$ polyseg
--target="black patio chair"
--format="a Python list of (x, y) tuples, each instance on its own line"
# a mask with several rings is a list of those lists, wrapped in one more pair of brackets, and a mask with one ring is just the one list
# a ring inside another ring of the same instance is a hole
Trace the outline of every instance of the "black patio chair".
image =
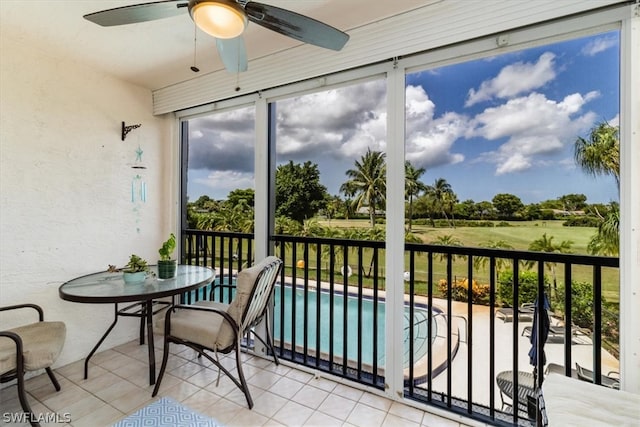
[(27, 308), (34, 309), (38, 314), (38, 321), (13, 328), (0, 331), (0, 383), (17, 380), (18, 397), (23, 410), (27, 415), (31, 426), (39, 426), (37, 419), (33, 414), (25, 392), (24, 376), (27, 371), (45, 370), (57, 392), (61, 388), (51, 368), (62, 351), (66, 336), (66, 327), (64, 323), (59, 321), (44, 321), (44, 312), (40, 306), (33, 304), (21, 304), (9, 306), (0, 307), (0, 311), (7, 311)]
[[(218, 368), (218, 382), (220, 371), (224, 372), (245, 395), (249, 408), (253, 408), (253, 402), (243, 373), (240, 355), (242, 339), (251, 334), (264, 343), (278, 365), (278, 361), (272, 342), (267, 322), (266, 339), (261, 338), (253, 329), (259, 324), (268, 311), (268, 302), (271, 297), (278, 274), (282, 267), (282, 261), (276, 257), (270, 256), (251, 267), (240, 271), (237, 276), (235, 295), (230, 304), (211, 301), (201, 301), (191, 305), (179, 305), (167, 311), (164, 326), (164, 349), (161, 369), (152, 396), (157, 396), (168, 360), (170, 343), (185, 345), (195, 350), (199, 357), (204, 356)], [(218, 361), (217, 353), (227, 354), (235, 350), (236, 359), (237, 378)], [(215, 357), (211, 357), (207, 352), (213, 352)]]

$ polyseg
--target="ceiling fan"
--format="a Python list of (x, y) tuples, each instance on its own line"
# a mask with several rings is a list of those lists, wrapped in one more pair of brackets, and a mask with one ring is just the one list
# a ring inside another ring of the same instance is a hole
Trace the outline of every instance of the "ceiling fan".
[(348, 40), (349, 35), (333, 27), (309, 17), (288, 10), (257, 2), (245, 0), (165, 0), (120, 7), (87, 14), (83, 18), (102, 26), (115, 26), (156, 20), (188, 13), (199, 28), (215, 38), (219, 54), (226, 69), (233, 73), (247, 71), (247, 60), (246, 51), (242, 35), (249, 21), (276, 32), (306, 43), (337, 51), (341, 50)]

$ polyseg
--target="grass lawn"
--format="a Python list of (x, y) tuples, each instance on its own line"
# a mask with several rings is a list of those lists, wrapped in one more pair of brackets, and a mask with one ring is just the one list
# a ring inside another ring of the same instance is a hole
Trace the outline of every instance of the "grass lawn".
[[(565, 240), (572, 240), (572, 253), (587, 254), (587, 245), (592, 235), (596, 232), (596, 228), (586, 227), (566, 227), (562, 226), (563, 221), (511, 221), (509, 227), (473, 227), (435, 228), (425, 225), (412, 225), (412, 232), (422, 238), (425, 243), (431, 243), (440, 236), (451, 235), (461, 241), (464, 246), (478, 247), (492, 240), (494, 241), (503, 240), (512, 245), (514, 249), (526, 250), (532, 241), (541, 238), (544, 233), (549, 237), (553, 236), (554, 243), (560, 243)], [(369, 220), (341, 220), (319, 221), (320, 225), (341, 228), (369, 228)]]
[[(450, 235), (461, 242), (463, 246), (478, 247), (492, 241), (503, 240), (518, 250), (527, 250), (531, 242), (542, 237), (545, 232), (548, 238), (553, 237), (554, 244), (559, 244), (564, 241), (572, 241), (571, 252), (578, 254), (587, 254), (587, 245), (592, 235), (596, 232), (596, 228), (584, 227), (562, 227), (562, 221), (529, 221), (517, 222), (508, 222), (512, 226), (504, 227), (474, 227), (434, 228), (424, 225), (413, 225), (412, 231), (426, 243), (431, 243), (441, 236)], [(603, 297), (610, 302), (619, 302), (619, 269), (603, 269)], [(341, 228), (369, 228), (368, 220), (359, 220), (342, 220), (320, 221), (321, 225)], [(592, 272), (590, 268), (577, 266), (572, 270), (573, 280), (592, 282)], [(456, 277), (466, 277), (467, 268), (465, 260), (454, 260), (453, 273)], [(416, 260), (416, 278), (426, 277), (426, 257), (418, 256)], [(447, 277), (444, 263), (437, 263), (442, 265), (434, 267), (434, 275), (436, 280)], [(487, 272), (480, 270), (474, 273), (477, 281), (488, 283)], [(563, 266), (556, 266), (556, 279), (558, 283), (562, 283), (564, 279)], [(545, 272), (551, 281), (552, 275), (549, 267)], [(409, 265), (408, 255), (405, 260), (405, 265)], [(384, 267), (384, 257), (380, 261)]]

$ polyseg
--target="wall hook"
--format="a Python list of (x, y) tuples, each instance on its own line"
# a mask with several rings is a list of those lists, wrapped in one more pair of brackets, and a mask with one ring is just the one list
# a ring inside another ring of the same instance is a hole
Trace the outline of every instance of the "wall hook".
[(141, 127), (141, 124), (136, 124), (128, 126), (126, 126), (124, 120), (122, 123), (122, 132), (121, 137), (122, 141), (125, 141), (126, 135), (131, 131), (140, 127)]

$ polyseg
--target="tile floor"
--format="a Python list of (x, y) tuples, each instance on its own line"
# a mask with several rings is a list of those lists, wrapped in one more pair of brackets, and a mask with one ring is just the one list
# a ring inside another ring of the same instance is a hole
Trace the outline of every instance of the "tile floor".
[[(472, 420), (452, 421), (353, 387), (281, 364), (277, 366), (271, 361), (243, 354), (243, 367), (254, 401), (254, 410), (249, 410), (244, 396), (223, 373), (216, 388), (217, 372), (206, 359), (199, 360), (193, 351), (183, 346), (171, 345), (172, 352), (158, 397), (168, 396), (200, 413), (214, 418), (226, 426), (360, 426), (364, 427), (391, 426), (461, 427), (478, 424)], [(108, 426), (151, 402), (152, 386), (148, 385), (147, 348), (134, 341), (97, 354), (92, 359), (87, 380), (83, 380), (83, 360), (54, 370), (63, 390), (56, 392), (45, 373), (27, 380), (26, 385), (31, 406), (35, 413), (58, 416), (58, 422), (41, 425), (88, 427)], [(21, 411), (15, 384), (0, 390), (1, 415), (0, 424), (15, 426), (27, 424), (9, 424), (7, 416)], [(234, 357), (222, 357), (222, 362), (230, 369), (235, 367)], [(157, 363), (161, 362), (161, 350), (157, 348)], [(162, 347), (161, 338), (155, 340)]]

